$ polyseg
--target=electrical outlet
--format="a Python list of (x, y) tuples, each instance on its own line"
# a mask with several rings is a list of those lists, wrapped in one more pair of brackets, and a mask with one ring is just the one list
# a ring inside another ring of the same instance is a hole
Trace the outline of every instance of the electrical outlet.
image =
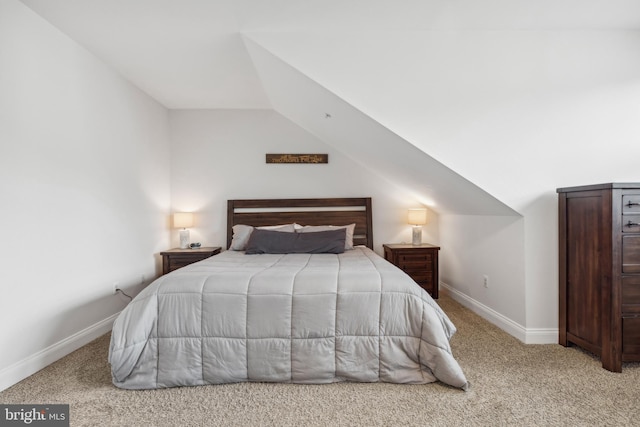
[(119, 286), (119, 282), (113, 282), (113, 293), (114, 295), (118, 293)]
[(483, 275), (483, 282), (484, 288), (489, 288), (489, 277), (487, 275)]

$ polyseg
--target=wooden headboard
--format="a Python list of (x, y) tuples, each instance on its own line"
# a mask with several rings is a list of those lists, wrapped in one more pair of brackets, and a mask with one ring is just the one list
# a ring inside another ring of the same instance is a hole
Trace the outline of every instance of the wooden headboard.
[(231, 244), (233, 234), (232, 227), (237, 224), (244, 224), (254, 226), (276, 225), (291, 223), (297, 223), (301, 225), (346, 225), (355, 223), (354, 240), (354, 245), (365, 245), (373, 250), (373, 242), (371, 198), (315, 198), (311, 199), (263, 199), (241, 200), (228, 200), (227, 223), (227, 249)]

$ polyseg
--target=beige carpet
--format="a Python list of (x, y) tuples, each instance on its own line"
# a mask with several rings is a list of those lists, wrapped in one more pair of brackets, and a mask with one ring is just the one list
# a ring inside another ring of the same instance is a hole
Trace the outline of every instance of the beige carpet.
[(0, 394), (0, 403), (70, 403), (72, 426), (313, 426), (425, 426), (488, 425), (517, 426), (621, 426), (640, 425), (640, 363), (625, 363), (621, 374), (607, 372), (593, 356), (576, 348), (564, 348), (558, 345), (524, 345), (444, 295), (438, 301), (459, 329), (452, 341), (454, 353), (472, 384), (471, 391), (465, 392), (438, 383), (426, 385), (365, 384), (298, 385), (249, 383), (146, 391), (126, 391), (112, 387), (107, 359), (109, 334), (102, 337)]

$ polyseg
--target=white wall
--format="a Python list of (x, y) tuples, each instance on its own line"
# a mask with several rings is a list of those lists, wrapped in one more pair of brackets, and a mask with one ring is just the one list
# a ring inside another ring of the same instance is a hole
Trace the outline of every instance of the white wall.
[(169, 245), (167, 222), (169, 207), (169, 142), (167, 110), (110, 70), (86, 51), (16, 0), (3, 0), (0, 4), (0, 162), (0, 234), (4, 243), (0, 246), (2, 296), (0, 303), (0, 390), (23, 378), (94, 337), (109, 330), (112, 316), (123, 308), (127, 300), (111, 293), (114, 281), (133, 294), (157, 274), (159, 262), (156, 254)]
[[(448, 232), (441, 236), (441, 242), (446, 251), (447, 256), (443, 257), (442, 266), (441, 281), (484, 305), (489, 305), (505, 316), (524, 326), (526, 320), (525, 311), (525, 297), (522, 285), (525, 279), (524, 260), (525, 243), (523, 237), (524, 220), (522, 218), (501, 216), (482, 216), (440, 215), (440, 226)], [(484, 275), (489, 279), (486, 287), (484, 283)]]
[[(465, 90), (452, 98), (458, 109), (440, 113), (429, 126), (432, 137), (417, 138), (418, 134), (428, 135), (425, 124), (414, 124), (408, 130), (423, 148), (522, 214), (524, 218), (525, 282), (526, 319), (523, 325), (534, 335), (558, 327), (558, 286), (557, 187), (610, 182), (638, 182), (640, 178), (635, 160), (640, 158), (640, 60), (640, 31), (598, 31), (576, 30), (571, 31), (532, 31), (514, 34), (488, 33), (475, 36), (459, 34), (444, 45), (456, 54), (448, 62), (443, 52), (437, 59), (443, 70), (464, 64), (465, 53), (474, 52), (473, 60), (481, 64), (477, 73), (462, 74)], [(443, 238), (453, 230), (441, 228)], [(497, 311), (498, 299), (489, 304)]]
[[(196, 225), (191, 231), (191, 240), (224, 248), (226, 244), (226, 200), (231, 199), (254, 198), (355, 197), (372, 197), (375, 250), (380, 254), (383, 242), (411, 242), (411, 228), (406, 223), (407, 208), (422, 206), (413, 194), (397, 187), (366, 169), (272, 110), (172, 110), (170, 114), (172, 144), (171, 151), (171, 186), (173, 211), (196, 211)], [(329, 153), (329, 163), (317, 165), (285, 164), (265, 164), (265, 153)], [(424, 229), (423, 241), (435, 243), (439, 241), (437, 215), (432, 215), (432, 222)], [(171, 238), (173, 247), (178, 246), (178, 232), (173, 230)]]
[[(553, 342), (558, 323), (557, 207), (555, 189), (559, 187), (603, 182), (640, 180), (636, 161), (640, 156), (640, 55), (640, 32), (602, 29), (541, 30), (443, 29), (425, 31), (299, 32), (251, 32), (251, 39), (316, 83), (465, 178), (524, 217), (506, 235), (491, 228), (477, 234), (491, 221), (507, 223), (519, 217), (487, 219), (455, 209), (440, 214), (453, 216), (441, 221), (440, 233), (443, 244), (443, 274), (468, 302), (480, 304), (513, 322), (527, 334), (544, 335), (547, 342)], [(477, 245), (484, 246), (487, 254), (503, 254), (505, 242), (524, 254), (517, 266), (506, 265), (499, 256), (485, 258), (483, 263), (456, 264), (456, 259), (473, 259)], [(478, 294), (474, 290), (486, 270), (496, 271), (493, 289)], [(472, 234), (462, 235), (455, 219)], [(439, 193), (438, 204), (452, 196)], [(515, 240), (506, 242), (505, 235)]]
[[(525, 285), (525, 258), (524, 219), (520, 217), (504, 216), (476, 216), (447, 214), (440, 217), (442, 254), (440, 279), (455, 298), (468, 305), (482, 315), (525, 342), (527, 331), (523, 328), (526, 323)], [(486, 287), (483, 279), (488, 278)]]

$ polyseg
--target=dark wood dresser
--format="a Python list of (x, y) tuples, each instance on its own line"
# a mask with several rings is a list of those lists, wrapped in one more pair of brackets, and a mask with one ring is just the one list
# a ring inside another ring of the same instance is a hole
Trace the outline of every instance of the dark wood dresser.
[(575, 344), (599, 356), (605, 369), (621, 373), (623, 362), (640, 360), (640, 183), (609, 183), (603, 184), (557, 189), (559, 213), (559, 343), (564, 346)]
[(384, 244), (383, 246), (385, 259), (389, 261), (407, 273), (413, 280), (430, 294), (434, 299), (438, 298), (439, 281), (438, 258), (438, 253), (440, 247), (428, 244), (415, 245), (409, 244)]
[(180, 268), (193, 263), (207, 258), (220, 253), (222, 249), (219, 247), (203, 247), (191, 249), (189, 248), (185, 249), (177, 248), (165, 251), (160, 253), (163, 260), (163, 275)]

